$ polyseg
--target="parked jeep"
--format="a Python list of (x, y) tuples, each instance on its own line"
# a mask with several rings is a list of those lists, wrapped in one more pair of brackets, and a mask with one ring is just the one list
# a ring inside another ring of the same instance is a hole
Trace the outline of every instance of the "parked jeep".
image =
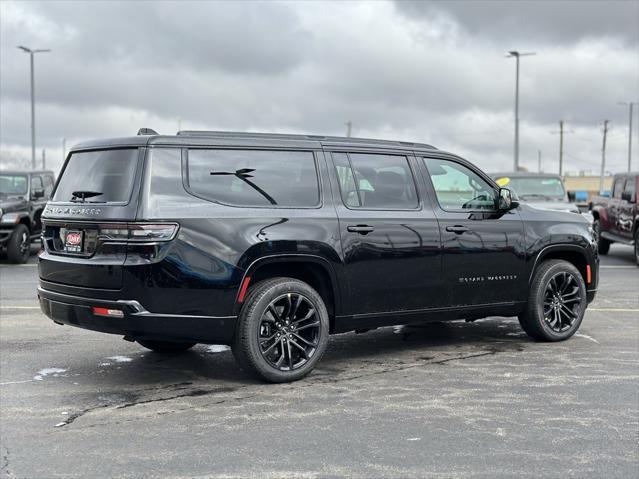
[(313, 370), (326, 348), (329, 334), (419, 321), (472, 320), (489, 316), (518, 316), (522, 328), (537, 341), (560, 341), (573, 336), (598, 288), (598, 257), (590, 226), (580, 214), (536, 209), (513, 200), (510, 190), (498, 186), (486, 174), (461, 157), (418, 143), (318, 136), (212, 132), (179, 132), (177, 136), (162, 136), (145, 129), (140, 136), (83, 143), (72, 150), (44, 216), (44, 251), (40, 254), (38, 294), (42, 310), (55, 322), (118, 335), (159, 353), (184, 351), (199, 343), (228, 343), (241, 367), (266, 381), (279, 382), (297, 380)]
[(47, 201), (53, 189), (54, 181), (54, 174), (50, 171), (0, 171), (0, 253), (7, 256), (8, 260), (13, 263), (24, 263), (29, 259), (31, 242), (39, 239), (42, 228), (41, 215)]
[(611, 243), (616, 242), (630, 245), (634, 245), (635, 261), (639, 267), (639, 205), (637, 201), (637, 191), (639, 191), (639, 172), (618, 174), (613, 177), (613, 184), (611, 196), (596, 196), (591, 199), (590, 208), (595, 221), (593, 227), (598, 243), (598, 252), (604, 255), (608, 253)]

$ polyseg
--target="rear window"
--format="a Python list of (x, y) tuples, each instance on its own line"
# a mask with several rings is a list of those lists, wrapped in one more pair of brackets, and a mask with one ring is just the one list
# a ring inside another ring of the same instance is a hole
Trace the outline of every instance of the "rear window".
[(309, 151), (216, 150), (208, 149), (194, 149), (188, 151), (188, 172), (187, 179), (190, 192), (205, 199), (226, 204), (240, 206), (307, 207), (313, 207), (319, 205), (319, 187), (314, 155)]
[(70, 156), (54, 194), (53, 201), (59, 202), (116, 203), (127, 203), (130, 198), (138, 161), (138, 149), (117, 149), (74, 153)]

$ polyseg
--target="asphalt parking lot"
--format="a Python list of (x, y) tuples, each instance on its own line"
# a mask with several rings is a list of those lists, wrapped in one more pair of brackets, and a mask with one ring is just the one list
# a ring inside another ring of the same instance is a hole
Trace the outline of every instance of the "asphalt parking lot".
[(613, 245), (610, 254), (602, 258), (600, 291), (576, 337), (559, 344), (534, 343), (522, 333), (516, 319), (493, 318), (469, 324), (460, 322), (401, 328), (385, 328), (370, 333), (333, 336), (328, 351), (316, 371), (303, 381), (280, 386), (256, 383), (239, 371), (226, 347), (200, 345), (180, 356), (160, 356), (117, 337), (56, 325), (39, 312), (35, 296), (37, 277), (36, 258), (21, 267), (0, 263), (0, 456), (2, 477), (31, 478), (70, 477), (488, 477), (639, 477), (639, 272), (629, 247)]

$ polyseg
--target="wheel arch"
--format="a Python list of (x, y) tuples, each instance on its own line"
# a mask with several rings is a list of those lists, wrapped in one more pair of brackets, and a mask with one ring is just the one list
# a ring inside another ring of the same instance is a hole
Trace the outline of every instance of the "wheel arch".
[(335, 317), (342, 309), (341, 297), (336, 276), (333, 268), (329, 261), (321, 256), (309, 255), (294, 255), (290, 254), (266, 257), (255, 260), (247, 269), (243, 275), (234, 305), (234, 314), (238, 314), (242, 304), (241, 297), (244, 284), (248, 280), (248, 287), (252, 286), (263, 280), (275, 277), (291, 277), (305, 282), (315, 289), (323, 299), (328, 311), (332, 330), (333, 330)]
[(565, 244), (559, 245), (552, 245), (545, 248), (537, 255), (528, 279), (528, 284), (530, 284), (538, 268), (544, 261), (552, 259), (559, 259), (567, 261), (575, 266), (581, 274), (585, 284), (589, 286), (587, 279), (587, 268), (589, 264), (587, 252), (580, 246)]

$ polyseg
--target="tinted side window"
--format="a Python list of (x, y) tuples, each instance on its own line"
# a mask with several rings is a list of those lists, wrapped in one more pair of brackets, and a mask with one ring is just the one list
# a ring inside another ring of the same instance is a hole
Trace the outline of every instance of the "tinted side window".
[(614, 183), (613, 188), (613, 198), (615, 198), (620, 199), (623, 190), (624, 178), (617, 178)]
[(635, 201), (636, 185), (636, 178), (627, 178), (625, 185), (624, 192), (630, 194), (631, 201)]
[(188, 151), (188, 185), (191, 192), (206, 199), (231, 205), (246, 206), (313, 207), (319, 205), (319, 183), (313, 152), (303, 151), (227, 150), (193, 149)]
[(52, 176), (47, 175), (43, 177), (45, 193), (45, 197), (49, 197), (53, 189), (54, 181)]
[(432, 181), (438, 201), (442, 209), (452, 211), (473, 209), (486, 210), (494, 210), (496, 206), (496, 193), (492, 186), (467, 167), (453, 161), (438, 159), (424, 158), (425, 163)]
[(333, 154), (333, 156), (343, 201), (345, 205), (353, 208), (388, 209), (414, 209), (418, 207), (418, 200), (414, 180), (406, 157), (402, 156), (371, 154)]
[(31, 179), (31, 188), (32, 192), (38, 190), (43, 190), (43, 185), (42, 178), (39, 176), (33, 176)]

